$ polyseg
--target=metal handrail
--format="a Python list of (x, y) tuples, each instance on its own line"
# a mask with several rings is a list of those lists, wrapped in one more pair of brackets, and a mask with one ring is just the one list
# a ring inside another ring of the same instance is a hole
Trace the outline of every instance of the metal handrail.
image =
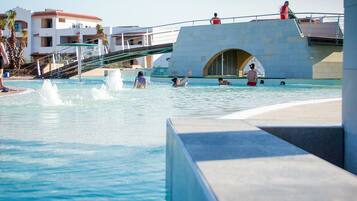
[[(178, 22), (165, 24), (157, 25), (148, 27), (144, 27), (131, 29), (127, 29), (126, 31), (135, 31), (144, 30), (152, 28), (158, 28), (176, 25), (192, 23), (201, 22), (208, 22), (211, 20), (209, 19), (201, 19), (197, 20), (191, 20)], [(269, 14), (253, 15), (239, 16), (231, 17), (219, 18), (222, 20), (237, 19), (252, 18), (261, 17), (278, 16), (281, 14), (279, 13), (272, 13), (274, 14)], [(314, 12), (296, 12), (293, 14), (298, 15), (330, 15), (328, 16), (324, 16), (327, 17), (333, 17), (344, 16), (344, 14), (342, 13), (332, 13)], [(121, 33), (126, 33), (124, 32), (118, 32)]]

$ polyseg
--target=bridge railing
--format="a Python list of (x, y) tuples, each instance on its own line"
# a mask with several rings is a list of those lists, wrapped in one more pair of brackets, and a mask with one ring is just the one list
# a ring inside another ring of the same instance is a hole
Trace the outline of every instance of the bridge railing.
[[(182, 27), (206, 25), (210, 25), (210, 19), (200, 19), (198, 20), (194, 20), (165, 24), (154, 26), (128, 29), (121, 33), (115, 33), (123, 38), (120, 46), (110, 45), (113, 49), (110, 51), (129, 50), (134, 47), (142, 47), (167, 43), (175, 43), (177, 39), (178, 34)], [(75, 52), (75, 47), (65, 47), (39, 59), (32, 65), (27, 66), (28, 69), (36, 68), (39, 75), (43, 66), (47, 66), (55, 68), (72, 63), (77, 61), (76, 54), (72, 54)], [(336, 37), (343, 37), (344, 14), (340, 13), (328, 13), (306, 12), (302, 12), (298, 13), (294, 13), (297, 19), (297, 22), (304, 23), (310, 23), (310, 24), (322, 22), (337, 22), (336, 31)], [(262, 21), (273, 20), (279, 20), (280, 14), (278, 13), (272, 13), (274, 14), (253, 15), (229, 17), (221, 18), (221, 23), (224, 24), (250, 22), (254, 22), (258, 23)], [(102, 47), (99, 44), (98, 47), (86, 48), (83, 51), (83, 59), (93, 56), (103, 55), (109, 52), (104, 52)], [(145, 33), (136, 37), (127, 37), (134, 33)], [(142, 41), (139, 43), (133, 44), (132, 41)], [(90, 43), (94, 41), (86, 41)]]
[[(167, 43), (169, 42), (172, 43), (176, 42), (177, 37), (178, 33), (182, 27), (208, 25), (210, 24), (210, 19), (202, 19), (196, 20), (184, 21), (180, 22), (148, 27), (136, 28), (126, 30), (126, 32), (142, 32), (147, 33), (144, 38), (149, 37), (153, 40), (145, 40), (151, 42), (149, 43), (144, 42), (143, 45), (147, 45)], [(341, 13), (329, 13), (307, 12), (301, 12), (299, 13), (294, 13), (297, 21), (301, 23), (309, 23), (314, 24), (320, 22), (333, 22), (337, 23), (336, 29), (336, 35), (338, 35), (342, 32), (343, 34), (344, 19), (344, 15)], [(252, 15), (233, 17), (229, 17), (221, 18), (221, 23), (224, 24), (236, 23), (251, 22), (258, 22), (270, 20), (280, 20), (280, 13), (273, 13), (275, 14)], [(126, 49), (130, 48), (130, 44), (121, 48)], [(126, 33), (122, 33), (125, 38)]]

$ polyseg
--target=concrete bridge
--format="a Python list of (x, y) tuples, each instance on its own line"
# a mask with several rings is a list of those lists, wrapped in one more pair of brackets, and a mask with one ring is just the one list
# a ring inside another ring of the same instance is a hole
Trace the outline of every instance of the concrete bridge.
[[(157, 54), (161, 54), (171, 52), (173, 47), (172, 43), (165, 44), (155, 45), (122, 50), (105, 54), (101, 56), (94, 56), (87, 58), (82, 61), (82, 67), (81, 72), (84, 73), (103, 66), (109, 64), (118, 62), (125, 61), (132, 59), (149, 55)], [(58, 79), (69, 78), (78, 75), (78, 62), (76, 61), (63, 66), (53, 70), (41, 75), (37, 76), (37, 78), (54, 78)]]
[[(159, 33), (151, 33), (152, 35), (169, 34), (175, 34), (172, 40), (136, 48), (126, 49), (99, 56), (92, 56), (82, 61), (82, 73), (113, 63), (150, 55), (172, 52), (169, 69), (171, 75), (201, 77), (219, 76), (244, 77), (244, 67), (255, 58), (259, 61), (265, 72), (265, 78), (309, 78), (320, 79), (333, 78), (338, 79), (342, 77), (342, 55), (343, 33), (340, 27), (340, 18), (344, 19), (342, 14), (333, 14), (334, 21), (326, 20), (326, 14), (322, 17), (304, 17), (297, 20), (286, 20), (272, 19), (272, 15), (251, 16), (228, 18), (222, 18), (223, 25), (206, 25), (209, 20), (202, 20), (190, 21), (170, 24), (154, 27), (167, 30)], [(77, 75), (79, 62), (75, 61), (38, 76), (38, 78), (67, 78)], [(237, 19), (248, 19), (248, 22), (236, 22)], [(308, 13), (300, 13), (304, 16)]]
[(269, 78), (341, 78), (342, 70), (342, 52), (343, 34), (339, 26), (338, 22), (315, 23), (301, 22), (299, 23), (295, 20), (267, 20), (265, 21), (254, 21), (241, 23), (187, 27), (183, 27), (174, 46), (174, 50), (172, 54), (172, 61), (171, 72), (178, 75), (185, 75), (189, 72), (192, 72), (192, 76), (202, 77), (209, 76), (243, 76), (243, 69), (253, 56), (257, 58), (263, 66), (265, 72), (265, 76)]

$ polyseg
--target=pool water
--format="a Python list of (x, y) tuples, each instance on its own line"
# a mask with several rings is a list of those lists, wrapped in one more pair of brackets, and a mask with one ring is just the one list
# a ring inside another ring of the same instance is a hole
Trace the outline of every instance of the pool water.
[(87, 79), (80, 83), (76, 80), (56, 80), (52, 81), (57, 87), (57, 98), (53, 94), (48, 97), (56, 100), (45, 99), (49, 92), (43, 89), (43, 81), (7, 81), (7, 85), (35, 89), (32, 93), (0, 98), (0, 200), (41, 200), (64, 199), (87, 200), (165, 200), (165, 124), (167, 118), (181, 116), (210, 117), (215, 118), (241, 110), (274, 104), (294, 101), (327, 98), (336, 98), (341, 96), (341, 86), (308, 81), (303, 84), (288, 84), (284, 86), (274, 84), (256, 87), (247, 87), (242, 84), (226, 87), (220, 87), (202, 80), (197, 80), (185, 88), (172, 88), (168, 79), (158, 82), (152, 81), (147, 89), (143, 90), (132, 89), (132, 82), (125, 82), (122, 91), (108, 91), (103, 88), (103, 79)]

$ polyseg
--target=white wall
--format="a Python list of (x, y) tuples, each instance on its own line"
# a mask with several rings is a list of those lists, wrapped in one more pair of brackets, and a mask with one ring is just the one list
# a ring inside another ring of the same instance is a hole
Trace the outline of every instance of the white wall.
[(169, 67), (169, 65), (171, 58), (172, 54), (170, 53), (167, 53), (163, 54), (153, 55), (153, 67)]

